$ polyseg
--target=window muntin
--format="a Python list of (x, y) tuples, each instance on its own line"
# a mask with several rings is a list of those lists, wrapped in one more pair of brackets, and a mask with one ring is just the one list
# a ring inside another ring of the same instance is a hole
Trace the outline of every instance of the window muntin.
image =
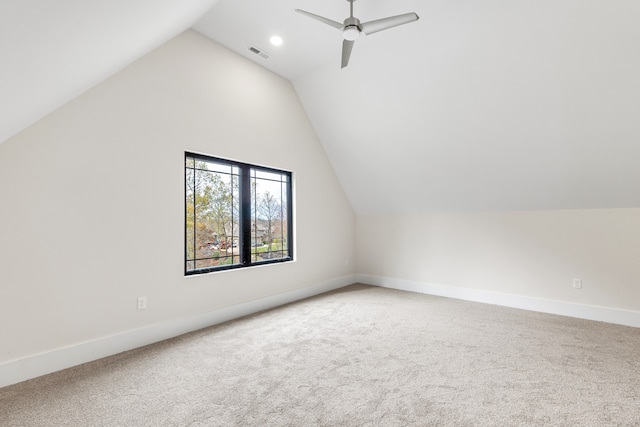
[(293, 260), (292, 241), (292, 196), (291, 173), (283, 171), (191, 153), (185, 153), (185, 275), (269, 263)]

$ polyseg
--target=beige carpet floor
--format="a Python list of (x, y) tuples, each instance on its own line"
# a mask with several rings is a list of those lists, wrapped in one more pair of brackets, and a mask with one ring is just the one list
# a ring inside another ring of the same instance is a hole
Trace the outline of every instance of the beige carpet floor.
[(640, 329), (372, 287), (354, 285), (343, 289), (43, 377), (0, 389), (0, 426), (490, 426), (551, 425), (568, 426), (640, 425)]

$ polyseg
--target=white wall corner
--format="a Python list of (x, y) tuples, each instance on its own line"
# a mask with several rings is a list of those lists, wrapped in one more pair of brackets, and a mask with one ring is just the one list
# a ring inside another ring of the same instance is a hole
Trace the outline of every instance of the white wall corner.
[(209, 312), (183, 318), (166, 321), (130, 331), (77, 344), (6, 362), (0, 364), (0, 388), (68, 368), (174, 337), (245, 316), (317, 295), (356, 283), (357, 275), (348, 275), (336, 279), (231, 306)]
[(569, 302), (516, 295), (430, 283), (378, 276), (358, 274), (357, 279), (358, 283), (400, 290), (471, 301), (546, 313), (635, 327), (640, 327), (640, 312), (613, 308), (581, 304)]

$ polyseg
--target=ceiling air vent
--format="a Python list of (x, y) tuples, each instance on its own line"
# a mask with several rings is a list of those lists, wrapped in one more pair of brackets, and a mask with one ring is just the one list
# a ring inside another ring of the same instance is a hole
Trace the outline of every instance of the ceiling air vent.
[(249, 51), (250, 51), (255, 54), (256, 54), (264, 59), (267, 59), (271, 56), (269, 54), (257, 48), (252, 46), (253, 47), (249, 47)]

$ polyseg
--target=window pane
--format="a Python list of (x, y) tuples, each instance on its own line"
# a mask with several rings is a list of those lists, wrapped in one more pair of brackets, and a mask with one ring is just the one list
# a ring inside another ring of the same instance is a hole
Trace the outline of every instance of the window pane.
[(200, 261), (195, 261), (195, 269), (199, 269), (212, 267), (215, 266), (215, 265), (212, 260), (198, 260)]
[(253, 176), (258, 179), (269, 180), (278, 181), (282, 181), (283, 179), (283, 174), (275, 172), (266, 171), (254, 169), (252, 169), (252, 176)]
[(252, 190), (251, 201), (252, 210), (251, 217), (251, 252), (253, 261), (263, 261), (288, 257), (288, 243), (286, 238), (287, 228), (286, 218), (287, 218), (286, 205), (287, 183), (283, 181), (281, 174), (251, 169), (251, 186)]
[(231, 174), (232, 172), (232, 166), (230, 165), (218, 163), (208, 162), (199, 162), (199, 166), (204, 169), (214, 172), (216, 172), (226, 174)]
[[(195, 257), (195, 229), (194, 231), (195, 221), (194, 194), (194, 170), (188, 167), (193, 167), (193, 159), (187, 158), (187, 167), (185, 173), (185, 188), (186, 198), (185, 202), (186, 208), (185, 217), (186, 221), (186, 245), (185, 252), (187, 261), (193, 260)], [(187, 268), (188, 271), (194, 268), (194, 263), (188, 263)]]
[(233, 257), (233, 242), (239, 234), (237, 176), (230, 174), (231, 169), (229, 165), (195, 159), (191, 167), (187, 164), (186, 180), (187, 212), (186, 230), (187, 242), (187, 261), (196, 260), (195, 269), (214, 267), (238, 262), (238, 257)]

